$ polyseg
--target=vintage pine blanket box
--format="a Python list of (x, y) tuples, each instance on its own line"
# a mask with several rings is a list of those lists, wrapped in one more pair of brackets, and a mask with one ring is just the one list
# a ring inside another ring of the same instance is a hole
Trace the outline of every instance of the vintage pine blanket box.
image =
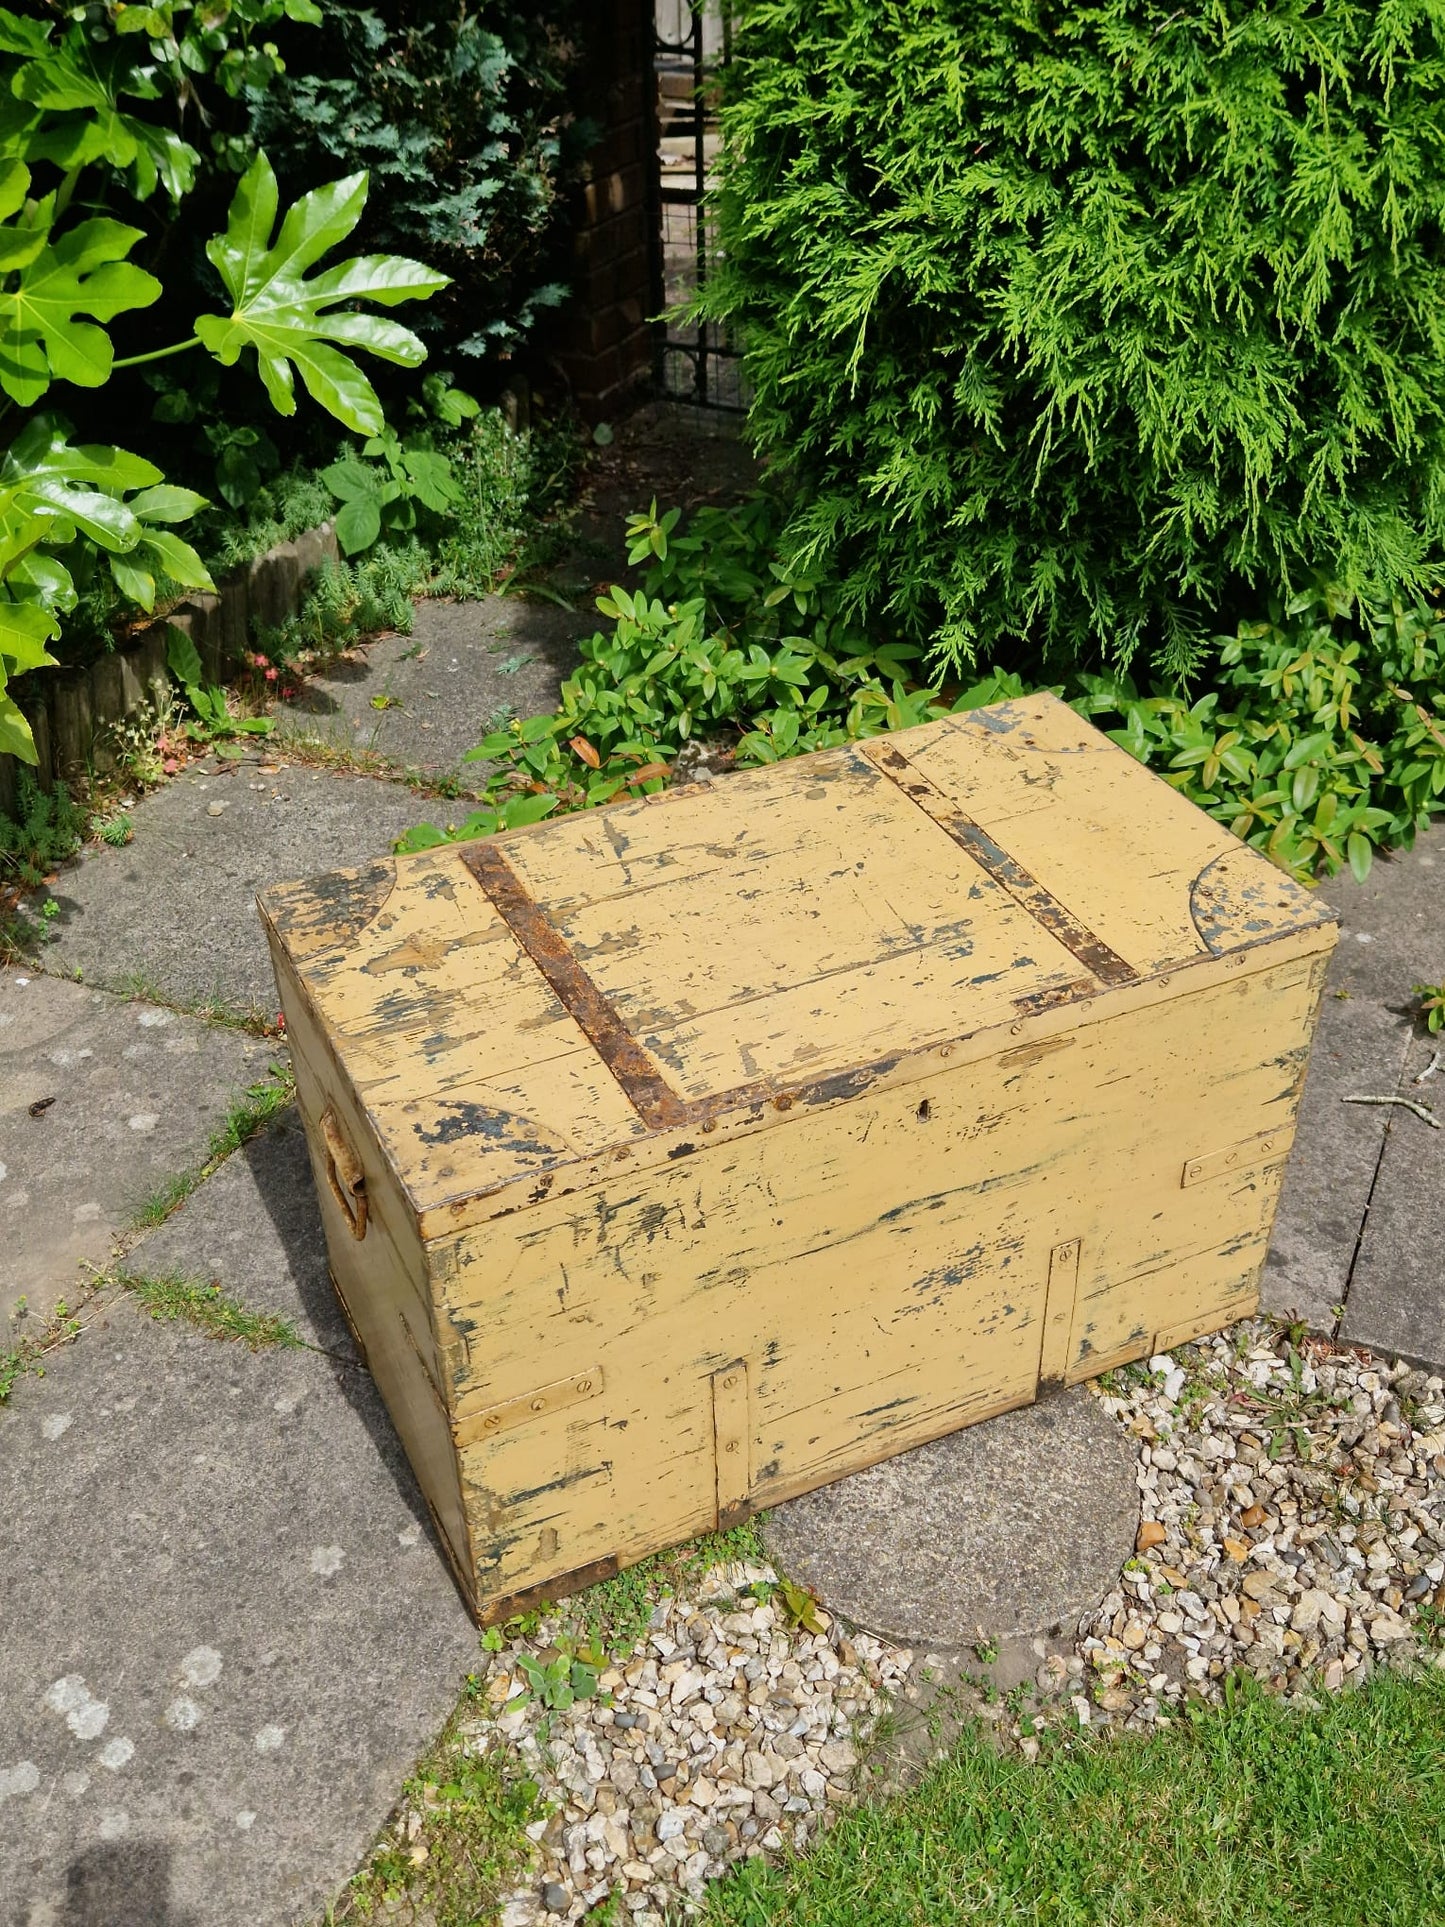
[(267, 891), (262, 898), (338, 1291), (410, 1457), (466, 1596), (483, 1620), (605, 1575), (653, 1550), (1034, 1398), (1042, 1381), (1074, 1381), (1210, 1330), (1253, 1310), (1335, 925), (1326, 907), (1056, 700), (1039, 695), (712, 782)]

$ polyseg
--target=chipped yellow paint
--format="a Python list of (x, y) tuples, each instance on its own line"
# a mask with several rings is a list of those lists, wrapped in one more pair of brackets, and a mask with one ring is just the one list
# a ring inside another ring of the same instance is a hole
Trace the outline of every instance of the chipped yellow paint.
[(520, 1396), (475, 1409), (464, 1399), (457, 1400), (452, 1426), (453, 1436), (458, 1446), (493, 1437), (512, 1426), (533, 1421), (551, 1412), (597, 1396), (605, 1389), (601, 1367), (593, 1366), (570, 1377), (539, 1387)]
[(752, 1487), (751, 1447), (752, 1433), (748, 1365), (740, 1358), (712, 1375), (713, 1453), (715, 1472), (715, 1526), (721, 1530), (748, 1513), (751, 1501)]
[(1041, 1378), (1075, 1380), (1216, 1325), (1254, 1303), (1334, 927), (1319, 903), (1051, 698), (1033, 698), (720, 782), (268, 892), (263, 900), (318, 1178), (326, 1180), (318, 1120), (328, 1107), (362, 1171), (370, 1215), (359, 1240), (328, 1189), (322, 1204), (335, 1278), (475, 1610), (488, 1617), (519, 1596), (611, 1570), (662, 1545), (1034, 1397)]
[(1190, 1160), (1184, 1167), (1181, 1182), (1186, 1187), (1245, 1170), (1262, 1163), (1284, 1160), (1289, 1148), (1287, 1138), (1273, 1132), (1265, 1132), (1244, 1141)]

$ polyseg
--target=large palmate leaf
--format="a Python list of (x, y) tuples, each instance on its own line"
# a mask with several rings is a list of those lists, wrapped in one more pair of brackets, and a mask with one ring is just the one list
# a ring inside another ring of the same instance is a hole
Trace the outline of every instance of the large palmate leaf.
[(122, 96), (154, 100), (162, 93), (152, 65), (136, 62), (120, 47), (91, 39), (82, 23), (73, 24), (58, 41), (50, 42), (46, 28), (37, 39), (32, 24), (0, 11), (0, 52), (19, 53), (25, 58), (11, 80), (12, 97), (0, 119), (0, 137), (6, 150), (29, 160), (49, 160), (67, 171), (102, 159), (129, 172), (132, 189), (140, 200), (149, 199), (159, 179), (176, 202), (192, 187), (200, 154), (175, 131), (124, 112)]
[(448, 278), (414, 261), (394, 256), (355, 257), (307, 280), (307, 270), (355, 228), (367, 200), (366, 176), (355, 175), (305, 194), (288, 212), (272, 245), (279, 200), (275, 175), (265, 155), (259, 155), (238, 186), (225, 235), (213, 238), (206, 247), (235, 304), (231, 316), (204, 315), (195, 324), (201, 341), (224, 365), (233, 365), (248, 346), (256, 350), (261, 375), (276, 410), (286, 416), (295, 411), (294, 377), (297, 372), (312, 398), (358, 434), (379, 434), (385, 418), (372, 386), (355, 362), (334, 343), (410, 367), (421, 363), (426, 351), (416, 336), (393, 321), (344, 305), (364, 300), (385, 306), (428, 296), (448, 284)]
[(56, 378), (87, 387), (101, 386), (110, 376), (114, 353), (108, 333), (94, 322), (111, 320), (119, 312), (151, 305), (161, 293), (161, 282), (124, 258), (143, 231), (103, 218), (84, 222), (53, 239), (46, 239), (36, 255), (17, 269), (17, 286), (0, 293), (0, 387), (21, 406), (32, 406)]
[(166, 526), (189, 517), (203, 500), (189, 491), (164, 484), (156, 466), (121, 449), (68, 443), (65, 424), (51, 416), (30, 421), (0, 460), (0, 749), (35, 760), (27, 725), (3, 692), (8, 675), (54, 664), (45, 645), (59, 633), (59, 612), (74, 605), (75, 590), (63, 557), (69, 545), (81, 537), (101, 548), (123, 591), (147, 607), (154, 602), (155, 577), (160, 574), (185, 586), (212, 587), (211, 579), (194, 551)]

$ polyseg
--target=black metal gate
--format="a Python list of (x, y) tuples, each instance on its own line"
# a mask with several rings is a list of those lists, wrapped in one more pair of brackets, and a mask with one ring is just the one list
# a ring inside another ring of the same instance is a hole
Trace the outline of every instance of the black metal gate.
[(724, 412), (742, 413), (746, 405), (738, 349), (719, 326), (674, 320), (672, 311), (706, 281), (712, 246), (702, 198), (711, 184), (719, 143), (716, 109), (716, 75), (727, 57), (729, 44), (727, 0), (654, 0), (654, 64), (658, 136), (654, 173), (655, 212), (656, 374), (659, 387), (668, 397)]

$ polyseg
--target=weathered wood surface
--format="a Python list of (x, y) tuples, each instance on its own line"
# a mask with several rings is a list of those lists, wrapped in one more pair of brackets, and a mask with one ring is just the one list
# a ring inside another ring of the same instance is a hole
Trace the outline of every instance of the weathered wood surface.
[[(1220, 1324), (1253, 1304), (1334, 927), (1324, 907), (1057, 702), (1033, 698), (710, 785), (268, 892), (264, 899), (338, 1282), (477, 1610), (586, 1569), (592, 1573), (1034, 1396), (1041, 1378), (1077, 1378)], [(365, 1171), (370, 1218), (362, 1240), (328, 1190), (318, 1120), (330, 1106)]]

